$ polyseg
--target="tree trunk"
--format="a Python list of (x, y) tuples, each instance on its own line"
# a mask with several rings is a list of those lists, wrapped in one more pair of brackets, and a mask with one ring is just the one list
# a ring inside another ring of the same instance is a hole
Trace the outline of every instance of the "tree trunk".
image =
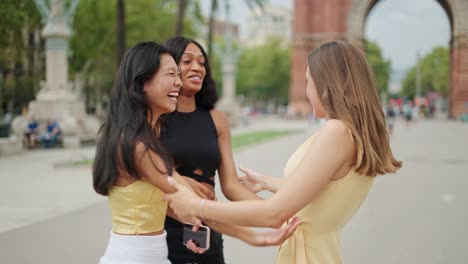
[(34, 84), (34, 95), (36, 96), (40, 89), (39, 83), (43, 78), (44, 75), (45, 77), (45, 60), (41, 58), (45, 58), (46, 54), (45, 53), (45, 40), (41, 35), (41, 31), (40, 27), (35, 29), (35, 39), (36, 47), (34, 57), (35, 64), (34, 67), (34, 78), (33, 76)]
[(214, 20), (214, 16), (217, 9), (217, 0), (211, 0), (211, 5), (209, 19), (209, 23), (207, 41), (207, 52), (208, 58), (212, 59), (213, 41), (213, 36)]
[(178, 0), (178, 15), (176, 19), (176, 29), (175, 36), (182, 35), (183, 32), (184, 22), (185, 13), (187, 5), (187, 0)]
[(118, 67), (125, 53), (126, 48), (126, 44), (125, 23), (125, 0), (117, 0), (117, 46), (117, 67)]
[(3, 91), (4, 83), (3, 79), (4, 80), (3, 76), (4, 76), (2, 67), (0, 65), (0, 117), (3, 117)]

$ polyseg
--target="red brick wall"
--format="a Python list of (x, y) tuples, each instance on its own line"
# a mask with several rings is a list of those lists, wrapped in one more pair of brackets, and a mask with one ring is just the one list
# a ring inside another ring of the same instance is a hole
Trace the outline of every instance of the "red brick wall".
[(294, 108), (297, 114), (303, 116), (311, 112), (312, 108), (305, 94), (306, 83), (305, 78), (305, 72), (307, 68), (307, 55), (314, 49), (318, 47), (323, 43), (335, 39), (346, 39), (346, 27), (347, 13), (350, 6), (351, 0), (295, 0), (294, 5), (293, 41), (292, 60), (292, 68), (289, 104)]
[[(289, 103), (299, 115), (303, 116), (311, 111), (311, 106), (305, 94), (306, 81), (305, 80), (305, 73), (307, 66), (307, 55), (314, 49), (324, 42), (334, 39), (346, 39), (347, 31), (347, 21), (349, 14), (352, 1), (361, 1), (359, 0), (294, 0), (294, 13), (292, 62), (292, 66)], [(458, 36), (452, 36), (451, 51), (451, 68), (449, 100), (449, 116), (456, 118), (465, 113), (468, 113), (468, 36), (463, 30), (455, 34)], [(468, 21), (465, 21), (466, 17), (461, 14), (467, 13), (462, 10), (460, 14), (456, 15), (451, 20), (457, 19), (459, 26), (467, 26)], [(468, 5), (461, 4), (462, 0), (453, 0), (454, 6), (467, 9)], [(354, 45), (363, 45), (361, 39), (352, 39)], [(367, 1), (372, 7), (378, 0)], [(442, 2), (449, 5), (447, 1)]]
[(454, 117), (456, 118), (465, 113), (468, 113), (468, 45), (457, 45), (455, 42), (451, 49), (451, 76), (450, 80), (449, 113), (450, 117)]

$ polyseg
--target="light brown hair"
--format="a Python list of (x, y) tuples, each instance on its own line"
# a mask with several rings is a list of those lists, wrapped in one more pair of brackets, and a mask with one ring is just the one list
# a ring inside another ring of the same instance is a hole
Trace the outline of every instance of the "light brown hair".
[(356, 171), (361, 174), (371, 176), (393, 173), (403, 164), (396, 160), (391, 150), (382, 106), (379, 98), (373, 73), (367, 62), (366, 56), (364, 52), (348, 43), (341, 41), (333, 41), (324, 44), (314, 51), (308, 57), (308, 63), (311, 76), (314, 82), (321, 102), (330, 119), (337, 119), (343, 121), (349, 128), (357, 147), (357, 156), (355, 166)]

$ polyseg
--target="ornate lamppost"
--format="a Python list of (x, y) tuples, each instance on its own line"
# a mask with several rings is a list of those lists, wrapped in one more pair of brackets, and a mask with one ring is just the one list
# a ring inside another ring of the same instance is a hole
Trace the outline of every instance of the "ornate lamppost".
[(233, 26), (230, 20), (230, 8), (229, 1), (225, 1), (225, 13), (226, 17), (225, 21), (224, 42), (225, 46), (223, 50), (218, 50), (222, 59), (222, 79), (223, 77), (222, 97), (218, 105), (218, 108), (229, 116), (232, 125), (236, 126), (240, 120), (240, 107), (235, 97), (236, 92), (236, 75), (237, 65), (240, 55), (240, 49), (233, 46)]

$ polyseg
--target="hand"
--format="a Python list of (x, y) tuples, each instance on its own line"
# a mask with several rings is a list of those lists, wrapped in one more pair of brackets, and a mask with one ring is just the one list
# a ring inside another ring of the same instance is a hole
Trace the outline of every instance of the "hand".
[[(186, 249), (187, 248), (193, 252), (198, 254), (202, 254), (206, 252), (206, 250), (198, 247), (196, 245), (192, 240), (189, 240), (186, 245)], [(201, 220), (197, 218), (193, 218), (193, 220), (191, 223), (193, 224), (192, 231), (197, 232), (200, 227), (202, 224)]]
[(240, 171), (244, 173), (244, 175), (239, 176), (239, 179), (242, 184), (249, 190), (254, 193), (256, 193), (265, 189), (263, 181), (261, 181), (261, 174), (253, 170), (246, 168), (242, 166), (239, 166)]
[(294, 216), (288, 223), (279, 229), (275, 229), (257, 234), (251, 245), (260, 247), (280, 245), (293, 234), (299, 225), (300, 224), (300, 220), (298, 216)]
[(187, 248), (195, 253), (202, 254), (206, 252), (206, 250), (204, 249), (202, 249), (196, 246), (196, 244), (191, 240), (189, 240), (186, 245), (186, 249)]
[(214, 188), (206, 184), (201, 183), (189, 177), (184, 176), (184, 179), (186, 182), (198, 196), (202, 198), (211, 200), (215, 200), (215, 193)]
[(174, 179), (172, 177), (168, 177), (169, 184), (175, 188), (176, 192), (168, 194), (165, 194), (164, 198), (168, 203), (170, 207), (182, 222), (187, 222), (189, 223), (194, 221), (194, 217), (196, 220), (196, 210), (200, 210), (200, 205), (201, 199), (198, 197), (186, 187), (180, 184)]

